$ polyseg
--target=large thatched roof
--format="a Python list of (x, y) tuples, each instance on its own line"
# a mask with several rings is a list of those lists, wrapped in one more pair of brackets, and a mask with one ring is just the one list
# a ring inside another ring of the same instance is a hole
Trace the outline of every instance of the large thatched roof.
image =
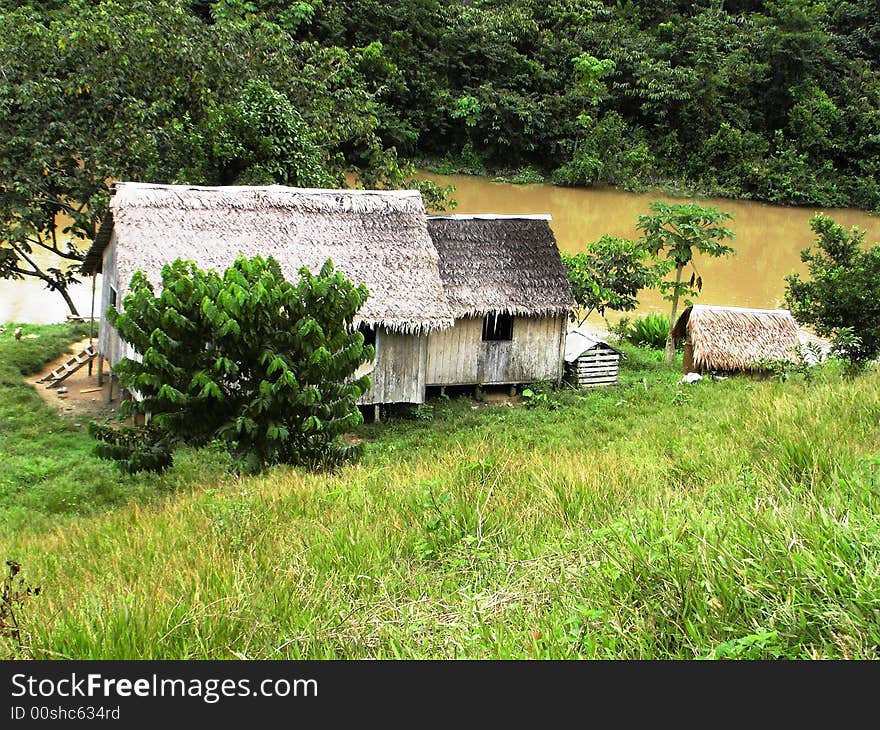
[(575, 304), (568, 279), (561, 261), (555, 238), (549, 224), (550, 216), (449, 215), (428, 217), (428, 228), (440, 257), (440, 273), (454, 317), (480, 316), (492, 311), (522, 316), (542, 316), (568, 312)]
[(205, 187), (118, 183), (110, 204), (110, 213), (87, 256), (83, 269), (88, 273), (100, 272), (103, 251), (116, 233), (119, 298), (124, 297), (133, 271), (141, 269), (158, 285), (162, 266), (178, 257), (195, 261), (201, 267), (224, 271), (239, 254), (276, 257), (286, 277), (296, 281), (298, 269), (305, 265), (315, 272), (328, 258), (353, 281), (366, 284), (370, 294), (358, 320), (405, 332), (450, 327), (452, 319), (440, 278), (437, 253), (428, 234), (425, 211), (419, 191), (318, 190), (282, 187)]
[(788, 310), (773, 310), (701, 305), (694, 305), (685, 309), (676, 324), (672, 334), (677, 341), (685, 337), (692, 348), (693, 370), (755, 370), (757, 362), (763, 359), (772, 360), (793, 360), (794, 354), (791, 349), (798, 347), (797, 324)]

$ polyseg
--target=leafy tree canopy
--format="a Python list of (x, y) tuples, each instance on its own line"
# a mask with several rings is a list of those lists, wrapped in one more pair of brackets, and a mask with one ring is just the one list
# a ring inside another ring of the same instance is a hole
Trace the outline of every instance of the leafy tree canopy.
[[(257, 470), (274, 463), (299, 464), (310, 468), (333, 467), (356, 455), (356, 450), (339, 439), (363, 420), (356, 401), (369, 387), (368, 377), (353, 378), (359, 364), (375, 356), (372, 347), (364, 345), (364, 336), (351, 327), (368, 294), (364, 286), (353, 286), (328, 260), (317, 275), (302, 268), (297, 284), (286, 281), (276, 260), (240, 257), (224, 274), (201, 270), (191, 262), (178, 260), (163, 267), (161, 292), (157, 295), (142, 271), (135, 273), (121, 313), (111, 307), (109, 317), (122, 338), (133, 345), (141, 359), (123, 359), (114, 369), (122, 386), (138, 396), (124, 404), (125, 412), (152, 413), (151, 434), (157, 429), (171, 440), (199, 446), (215, 439), (223, 440), (242, 469)], [(143, 441), (152, 449), (158, 439), (151, 436)]]
[[(35, 277), (65, 297), (72, 313), (77, 313), (66, 292), (107, 208), (109, 182), (117, 179), (204, 184), (228, 183), (344, 184), (346, 173), (367, 186), (412, 187), (412, 173), (378, 135), (383, 108), (365, 75), (363, 57), (375, 51), (342, 49), (294, 39), (289, 29), (296, 25), (288, 12), (284, 22), (275, 22), (247, 3), (225, 2), (208, 21), (186, 0), (104, 0), (98, 3), (76, 0), (68, 3), (0, 3), (0, 226), (0, 278)], [(443, 208), (448, 190), (420, 182), (432, 208)], [(280, 11), (297, 9), (285, 3), (265, 4)], [(302, 23), (312, 14), (301, 7)]]
[(572, 288), (574, 297), (581, 311), (580, 320), (581, 325), (594, 310), (604, 317), (606, 309), (624, 312), (634, 310), (638, 304), (637, 296), (640, 290), (656, 285), (665, 272), (665, 268), (652, 260), (649, 253), (641, 243), (612, 236), (604, 236), (599, 241), (589, 244), (585, 252), (574, 254), (561, 254)]
[(818, 335), (833, 338), (835, 351), (855, 365), (876, 358), (880, 352), (880, 243), (869, 248), (864, 246), (864, 231), (854, 228), (848, 231), (827, 215), (818, 214), (811, 219), (810, 225), (817, 237), (817, 249), (808, 248), (801, 252), (801, 259), (807, 266), (810, 278), (804, 281), (797, 273), (786, 277), (786, 301), (797, 321), (814, 327)]

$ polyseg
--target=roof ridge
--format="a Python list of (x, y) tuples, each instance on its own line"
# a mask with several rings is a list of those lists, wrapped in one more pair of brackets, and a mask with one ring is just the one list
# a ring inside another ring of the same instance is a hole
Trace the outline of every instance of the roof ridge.
[(741, 312), (766, 313), (781, 313), (790, 314), (790, 310), (781, 308), (777, 308), (773, 309), (765, 308), (743, 307), (731, 305), (720, 305), (698, 304), (694, 304), (690, 307), (695, 310), (715, 310)]
[(385, 197), (421, 197), (421, 192), (416, 189), (391, 189), (387, 190), (348, 188), (311, 188), (279, 185), (253, 186), (248, 185), (216, 186), (180, 184), (166, 184), (129, 181), (120, 181), (112, 184), (114, 192), (121, 189), (138, 190), (166, 190), (170, 192), (184, 192), (188, 191), (197, 192), (225, 193), (244, 192), (275, 192), (314, 195), (377, 195)]
[(552, 217), (550, 213), (544, 214), (505, 214), (483, 213), (474, 213), (470, 214), (432, 214), (427, 216), (429, 220), (443, 219), (458, 220), (503, 220), (507, 219), (516, 220), (540, 220), (551, 221)]

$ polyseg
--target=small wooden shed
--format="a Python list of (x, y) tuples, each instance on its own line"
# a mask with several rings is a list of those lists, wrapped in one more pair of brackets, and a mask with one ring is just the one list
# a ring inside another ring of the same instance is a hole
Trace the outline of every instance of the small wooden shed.
[(582, 329), (576, 328), (569, 331), (566, 336), (564, 360), (566, 364), (566, 374), (568, 381), (582, 388), (612, 385), (618, 383), (619, 363), (623, 353), (603, 340)]
[(683, 369), (685, 373), (712, 371), (761, 371), (761, 360), (774, 360), (793, 361), (798, 344), (798, 325), (788, 310), (755, 309), (725, 306), (693, 305), (684, 310), (673, 329), (673, 337), (677, 342), (684, 341)]

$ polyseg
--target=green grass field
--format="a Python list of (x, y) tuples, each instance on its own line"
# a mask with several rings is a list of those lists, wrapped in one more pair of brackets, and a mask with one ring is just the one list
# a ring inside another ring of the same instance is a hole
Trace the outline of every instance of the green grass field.
[(417, 411), (359, 430), (367, 448), (363, 460), (331, 476), (278, 467), (258, 477), (235, 478), (222, 450), (183, 451), (164, 475), (124, 476), (92, 454), (84, 423), (59, 417), (24, 383), (21, 372), (33, 372), (79, 336), (65, 326), (33, 328), (42, 337), (18, 342), (0, 335), (0, 452), (0, 558), (17, 560), (27, 581), (43, 590), (17, 608), (24, 644), (0, 638), (0, 654), (45, 658), (647, 658), (880, 658), (880, 375), (875, 371), (850, 379), (831, 364), (808, 382), (735, 378), (681, 386), (678, 370), (664, 367), (655, 353), (628, 348), (619, 388), (552, 394), (535, 408), (476, 405), (469, 399), (436, 400)]

